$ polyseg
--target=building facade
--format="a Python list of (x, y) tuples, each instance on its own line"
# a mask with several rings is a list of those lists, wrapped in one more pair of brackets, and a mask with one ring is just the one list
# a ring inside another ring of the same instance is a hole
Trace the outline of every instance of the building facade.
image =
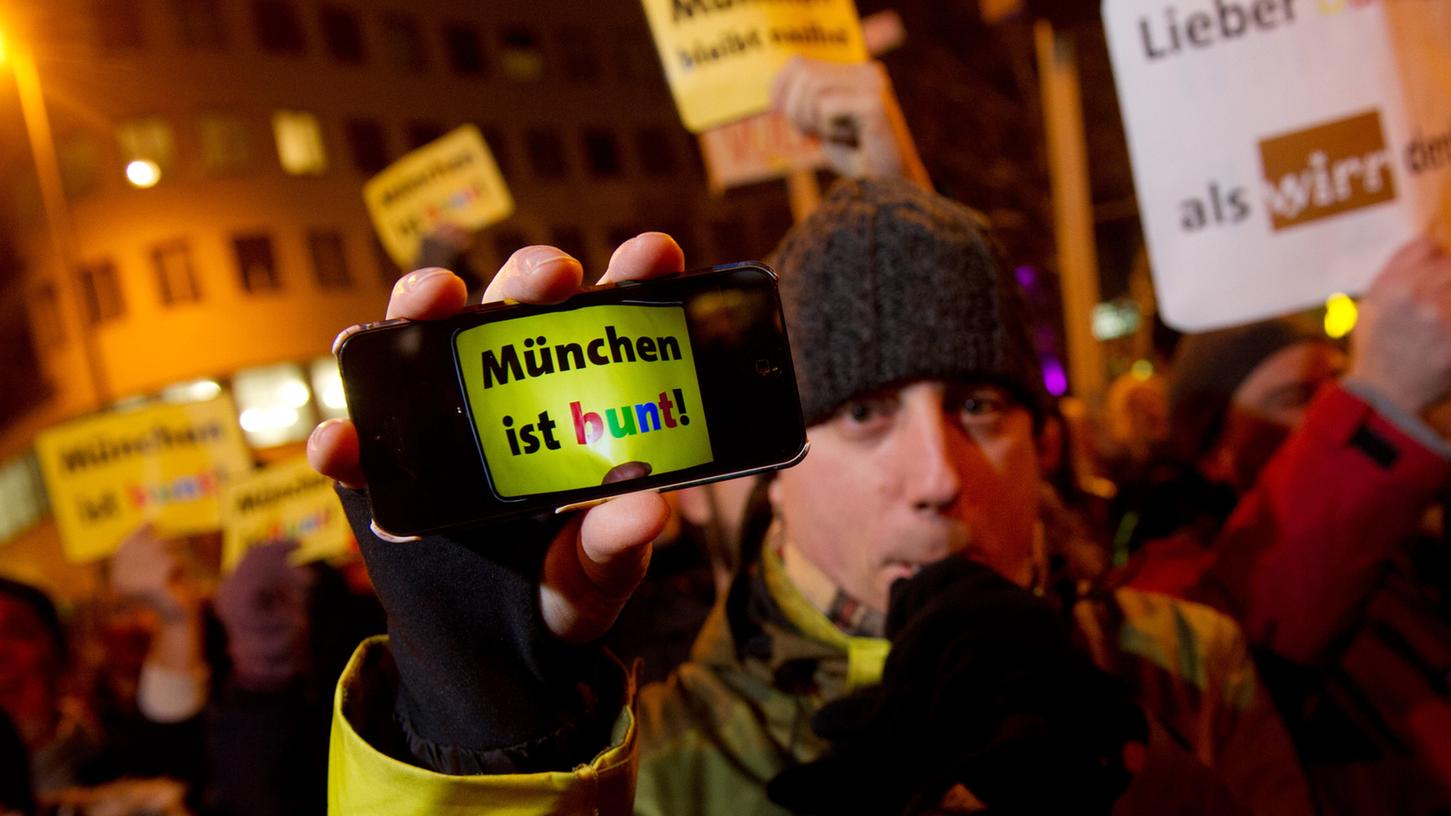
[[(380, 249), (362, 203), (362, 183), (403, 153), (463, 124), (476, 124), (485, 135), (517, 203), (514, 217), (479, 234), (469, 263), (490, 271), (522, 244), (553, 243), (576, 255), (597, 275), (618, 242), (648, 228), (668, 231), (679, 239), (692, 266), (762, 256), (791, 224), (784, 186), (776, 183), (710, 196), (694, 138), (679, 125), (641, 10), (635, 0), (489, 0), (338, 0), (46, 0), (16, 8), (5, 35), (32, 54), (51, 127), (51, 145), (65, 192), (65, 213), (47, 218), (13, 77), (0, 73), (0, 164), (11, 183), (3, 207), (9, 259), (0, 270), (0, 308), (8, 352), (0, 357), (0, 461), (0, 542), (8, 565), (53, 547), (55, 534), (37, 497), (34, 513), (26, 496), (37, 491), (29, 454), (38, 431), (78, 416), (159, 399), (200, 399), (227, 390), (237, 402), (240, 420), (260, 460), (294, 450), (315, 420), (341, 410), (328, 348), (341, 327), (379, 317), (399, 270)], [(68, 253), (58, 252), (51, 230), (60, 229)]]

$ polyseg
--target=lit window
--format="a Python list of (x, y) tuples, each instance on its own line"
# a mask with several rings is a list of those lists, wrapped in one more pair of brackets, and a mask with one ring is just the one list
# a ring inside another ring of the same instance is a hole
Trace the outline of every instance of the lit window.
[(416, 18), (400, 14), (385, 14), (382, 19), (382, 30), (384, 47), (389, 63), (395, 67), (410, 72), (421, 72), (427, 69), (427, 56), (420, 27)]
[(201, 295), (197, 281), (189, 244), (184, 241), (177, 241), (156, 247), (152, 252), (152, 258), (157, 277), (162, 304), (170, 305), (200, 300)]
[(161, 401), (169, 403), (187, 403), (206, 402), (222, 394), (222, 386), (213, 379), (200, 379), (187, 382), (179, 383), (164, 388), (159, 395)]
[(329, 54), (340, 62), (356, 64), (365, 61), (366, 53), (361, 28), (356, 13), (350, 9), (338, 6), (323, 6), (320, 12), (322, 34)]
[(7, 542), (39, 521), (50, 510), (37, 460), (33, 453), (27, 453), (0, 465), (0, 543)]
[(209, 174), (227, 174), (245, 169), (250, 161), (250, 149), (246, 125), (238, 116), (223, 114), (209, 114), (199, 117), (197, 131), (203, 169)]
[(320, 286), (331, 288), (345, 287), (351, 284), (342, 234), (335, 230), (313, 230), (308, 233), (308, 243), (316, 279)]
[(443, 37), (450, 67), (453, 72), (462, 76), (478, 76), (483, 74), (485, 70), (484, 54), (480, 44), (479, 32), (473, 25), (466, 23), (448, 23), (443, 26)]
[(544, 75), (544, 57), (536, 34), (531, 30), (521, 27), (512, 27), (505, 30), (502, 35), (503, 45), (500, 61), (503, 72), (511, 79), (518, 81), (537, 81)]
[(118, 129), (118, 137), (122, 166), (126, 167), (135, 162), (148, 162), (154, 165), (160, 176), (165, 177), (175, 166), (175, 142), (172, 130), (166, 120), (160, 117), (146, 117), (123, 122)]
[(253, 15), (256, 34), (259, 45), (266, 51), (279, 54), (300, 54), (306, 49), (306, 43), (302, 28), (295, 9), (289, 0), (253, 0)]
[(240, 371), (233, 377), (232, 388), (239, 415), (239, 423), (249, 444), (257, 449), (306, 440), (315, 420), (312, 405), (312, 395), (302, 368), (295, 364), (281, 364)]
[(324, 419), (345, 418), (348, 414), (345, 393), (336, 358), (330, 354), (313, 360), (310, 366), (311, 379), (313, 392), (316, 396), (316, 408)]
[(233, 238), (233, 244), (240, 281), (244, 290), (248, 292), (258, 292), (274, 290), (280, 287), (275, 256), (271, 239), (265, 235), (244, 235)]
[(179, 31), (179, 38), (183, 45), (196, 48), (219, 49), (227, 45), (227, 33), (223, 15), (219, 0), (173, 0), (172, 4)]
[(77, 274), (82, 292), (85, 317), (89, 323), (94, 324), (118, 318), (125, 313), (124, 303), (114, 264), (108, 260), (102, 260), (94, 263), (84, 264), (79, 267)]
[(318, 175), (325, 172), (327, 165), (321, 126), (315, 115), (305, 111), (279, 110), (273, 114), (273, 127), (279, 160), (284, 170), (291, 175)]

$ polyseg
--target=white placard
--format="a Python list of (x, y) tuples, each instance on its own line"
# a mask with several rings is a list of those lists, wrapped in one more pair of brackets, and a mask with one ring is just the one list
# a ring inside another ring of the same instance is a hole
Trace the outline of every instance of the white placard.
[(1103, 15), (1133, 164), (1137, 194), (1160, 307), (1166, 322), (1183, 331), (1201, 331), (1297, 311), (1324, 303), (1330, 293), (1363, 291), (1395, 248), (1436, 222), (1451, 226), (1451, 0), (1104, 0)]

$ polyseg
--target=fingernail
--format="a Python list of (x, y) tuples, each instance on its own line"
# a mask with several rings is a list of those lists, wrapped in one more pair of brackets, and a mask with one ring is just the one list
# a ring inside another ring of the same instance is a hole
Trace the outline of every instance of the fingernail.
[(449, 270), (435, 267), (416, 271), (404, 277), (398, 283), (396, 289), (400, 292), (414, 292), (427, 281), (452, 274)]
[(310, 435), (307, 444), (307, 448), (310, 452), (316, 450), (326, 436), (331, 433), (333, 428), (340, 424), (343, 420), (334, 418), (335, 419), (329, 419), (319, 424)]
[(579, 263), (576, 259), (556, 248), (547, 246), (530, 246), (519, 250), (515, 257), (517, 267), (522, 274), (534, 275), (557, 268), (560, 264), (572, 262)]

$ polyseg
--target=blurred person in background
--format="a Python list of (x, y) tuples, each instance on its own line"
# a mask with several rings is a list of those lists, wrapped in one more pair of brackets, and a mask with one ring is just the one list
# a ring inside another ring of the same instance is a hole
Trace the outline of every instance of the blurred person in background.
[(1114, 379), (1107, 392), (1104, 411), (1101, 458), (1111, 480), (1120, 483), (1136, 481), (1151, 461), (1160, 456), (1169, 439), (1168, 404), (1168, 383), (1158, 374), (1142, 376), (1135, 372), (1127, 372)]
[(342, 572), (325, 563), (294, 564), (297, 542), (275, 541), (252, 547), (222, 580), (214, 602), (215, 614), (225, 634), (225, 651), (216, 660), (220, 675), (205, 715), (208, 763), (207, 812), (223, 816), (301, 816), (325, 811), (327, 746), (332, 690), (350, 652), (349, 644), (383, 631), (382, 615), (369, 586), (352, 585)]
[(165, 756), (135, 754), (136, 745), (119, 734), (114, 742), (104, 730), (93, 702), (72, 691), (67, 631), (53, 602), (43, 590), (17, 581), (0, 577), (0, 709), (14, 726), (28, 757), (29, 785), (39, 812), (63, 808), (77, 814), (105, 812), (122, 816), (184, 814), (185, 785), (179, 779), (156, 776), (167, 772)]
[(1171, 424), (1185, 468), (1145, 505), (1144, 545), (1123, 576), (1132, 585), (1198, 599), (1231, 613), (1243, 623), (1294, 736), (1323, 810), (1339, 813), (1430, 813), (1451, 810), (1451, 557), (1445, 539), (1443, 500), (1451, 475), (1451, 448), (1437, 410), (1451, 390), (1451, 255), (1429, 235), (1413, 241), (1394, 253), (1364, 297), (1349, 356), (1323, 338), (1280, 320), (1185, 339), (1173, 371)]
[(30, 771), (29, 753), (24, 742), (5, 711), (0, 711), (0, 816), (34, 816), (36, 809)]

